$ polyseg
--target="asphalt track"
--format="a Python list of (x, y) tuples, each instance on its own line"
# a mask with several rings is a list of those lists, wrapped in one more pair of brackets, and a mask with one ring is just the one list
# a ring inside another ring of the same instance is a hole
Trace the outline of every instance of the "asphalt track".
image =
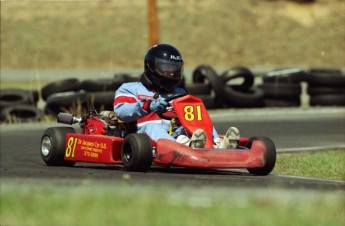
[[(199, 170), (179, 168), (169, 168), (153, 167), (148, 173), (126, 172), (122, 166), (114, 166), (95, 164), (78, 163), (73, 167), (47, 167), (40, 158), (40, 140), (42, 132), (49, 127), (62, 125), (55, 123), (35, 124), (7, 125), (1, 125), (1, 152), (0, 165), (1, 178), (6, 180), (39, 179), (61, 181), (67, 180), (78, 181), (84, 180), (99, 181), (117, 181), (128, 184), (165, 184), (178, 187), (183, 185), (220, 187), (269, 188), (273, 187), (293, 189), (345, 190), (345, 181), (324, 180), (271, 174), (267, 176), (253, 176), (242, 170)], [(282, 110), (276, 109), (254, 110), (221, 110), (209, 111), (214, 122), (216, 129), (223, 134), (229, 126), (237, 126), (240, 130), (242, 135), (247, 137), (254, 136), (269, 136), (275, 143), (278, 153), (311, 150), (317, 151), (341, 148), (345, 148), (345, 108), (323, 108), (319, 109), (288, 109)]]

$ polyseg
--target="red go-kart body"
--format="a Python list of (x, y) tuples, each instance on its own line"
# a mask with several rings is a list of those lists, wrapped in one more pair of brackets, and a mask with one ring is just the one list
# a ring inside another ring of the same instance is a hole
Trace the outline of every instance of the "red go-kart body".
[(205, 107), (200, 99), (191, 95), (186, 95), (177, 98), (171, 103), (177, 118), (189, 134), (192, 134), (196, 129), (200, 128), (205, 131), (207, 139), (205, 148), (199, 149), (194, 149), (188, 146), (166, 139), (161, 139), (156, 142), (152, 141), (146, 134), (130, 133), (124, 129), (127, 125), (119, 124), (111, 126), (103, 119), (95, 115), (89, 115), (86, 117), (78, 119), (71, 115), (65, 114), (60, 118), (60, 122), (70, 124), (79, 122), (82, 129), (81, 133), (75, 133), (74, 129), (70, 127), (55, 127), (47, 129), (42, 137), (41, 146), (41, 155), (44, 161), (49, 165), (72, 165), (76, 162), (83, 162), (109, 164), (123, 164), (127, 170), (138, 171), (146, 171), (150, 169), (151, 165), (171, 166), (195, 168), (247, 168), (249, 172), (258, 175), (267, 175), (273, 170), (276, 159), (276, 151), (273, 143), (268, 137), (257, 137), (249, 138), (241, 137), (240, 141), (240, 145), (238, 149), (215, 149), (212, 136), (213, 124), (209, 115)]

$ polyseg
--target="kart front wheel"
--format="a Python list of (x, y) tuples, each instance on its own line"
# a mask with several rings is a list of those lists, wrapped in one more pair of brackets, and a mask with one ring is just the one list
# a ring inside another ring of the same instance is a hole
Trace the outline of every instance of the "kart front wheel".
[(73, 128), (69, 127), (53, 127), (45, 130), (42, 136), (41, 141), (41, 156), (43, 160), (47, 165), (52, 166), (72, 166), (76, 163), (75, 162), (69, 161), (65, 161), (64, 159), (66, 140), (65, 138), (67, 133), (74, 133), (75, 131)]
[(260, 140), (264, 143), (265, 147), (265, 165), (262, 167), (254, 168), (250, 168), (246, 169), (252, 174), (257, 175), (268, 175), (274, 168), (276, 161), (276, 150), (275, 146), (273, 142), (270, 138), (266, 137), (254, 137), (250, 138), (247, 144), (247, 147), (250, 149), (254, 140)]
[(149, 170), (151, 166), (153, 158), (152, 147), (150, 138), (145, 134), (141, 134), (130, 134), (126, 136), (122, 145), (121, 150), (121, 159), (126, 170), (133, 171), (145, 172)]

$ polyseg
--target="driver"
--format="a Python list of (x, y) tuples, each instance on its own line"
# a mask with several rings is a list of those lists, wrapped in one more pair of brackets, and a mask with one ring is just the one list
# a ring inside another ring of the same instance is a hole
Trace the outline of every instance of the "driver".
[[(137, 133), (146, 133), (152, 140), (156, 141), (162, 138), (176, 141), (187, 145), (193, 148), (204, 148), (206, 141), (206, 134), (202, 129), (198, 129), (190, 136), (181, 126), (175, 129), (174, 135), (169, 135), (168, 132), (170, 127), (171, 121), (160, 118), (158, 114), (166, 111), (169, 104), (163, 100), (172, 95), (181, 94), (186, 93), (184, 89), (178, 86), (183, 81), (183, 67), (184, 63), (180, 52), (173, 46), (166, 44), (158, 44), (149, 49), (144, 60), (144, 71), (140, 78), (140, 82), (132, 82), (122, 84), (115, 93), (114, 106), (114, 112), (106, 111), (102, 113), (110, 117), (114, 117), (115, 113), (119, 119), (125, 122), (130, 122), (137, 121)], [(237, 128), (231, 126), (227, 132), (224, 139), (220, 139), (214, 127), (213, 132), (214, 144), (216, 148), (236, 148), (239, 143), (239, 132)]]

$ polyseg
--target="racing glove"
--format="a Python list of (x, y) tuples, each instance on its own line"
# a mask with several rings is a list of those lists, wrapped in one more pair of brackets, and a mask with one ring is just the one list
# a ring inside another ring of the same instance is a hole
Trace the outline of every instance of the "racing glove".
[(168, 105), (168, 103), (162, 99), (160, 98), (153, 100), (150, 101), (149, 106), (150, 110), (155, 112), (156, 113), (161, 113), (165, 112)]
[(117, 120), (117, 116), (116, 116), (115, 112), (111, 111), (103, 111), (99, 114), (110, 119), (111, 120)]

